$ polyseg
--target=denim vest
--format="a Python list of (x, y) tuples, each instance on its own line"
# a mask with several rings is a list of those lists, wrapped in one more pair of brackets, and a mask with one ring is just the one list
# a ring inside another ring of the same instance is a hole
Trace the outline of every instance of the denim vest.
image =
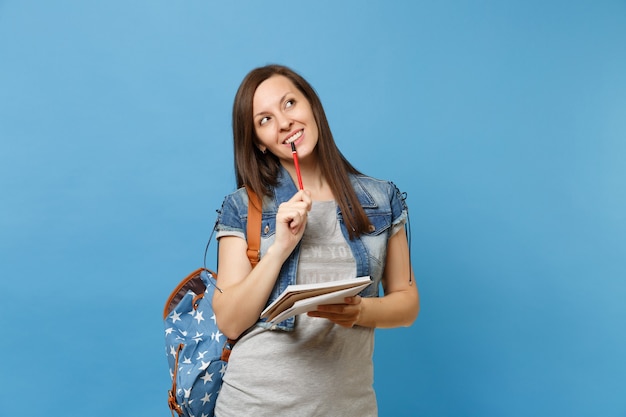
[[(351, 175), (350, 180), (358, 198), (372, 226), (371, 231), (351, 240), (338, 205), (337, 216), (343, 235), (351, 250), (356, 263), (356, 276), (370, 276), (373, 282), (360, 295), (364, 297), (377, 297), (386, 259), (387, 243), (393, 227), (406, 219), (408, 211), (404, 197), (393, 183), (376, 179), (362, 175)], [(273, 190), (273, 196), (263, 198), (261, 234), (261, 258), (275, 239), (275, 218), (278, 207), (281, 203), (289, 200), (298, 190), (287, 171), (281, 167), (278, 177), (278, 184)], [(225, 197), (217, 218), (216, 232), (236, 232), (246, 235), (248, 198), (244, 187)], [(274, 301), (287, 286), (296, 283), (297, 266), (300, 252), (299, 243), (284, 263), (268, 300), (267, 305)], [(285, 330), (293, 330), (296, 318), (293, 317), (270, 327)], [(269, 324), (261, 319), (256, 325), (268, 328)]]

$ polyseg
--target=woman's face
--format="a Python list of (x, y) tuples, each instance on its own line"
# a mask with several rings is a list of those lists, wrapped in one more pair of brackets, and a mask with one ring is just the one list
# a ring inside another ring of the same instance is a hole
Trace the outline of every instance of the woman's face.
[(305, 160), (312, 155), (318, 140), (318, 128), (309, 102), (288, 78), (281, 75), (275, 75), (262, 82), (256, 89), (253, 99), (253, 114), (255, 131), (259, 141), (258, 147), (263, 151), (267, 150), (282, 160), (292, 160), (291, 142), (297, 146), (299, 160)]

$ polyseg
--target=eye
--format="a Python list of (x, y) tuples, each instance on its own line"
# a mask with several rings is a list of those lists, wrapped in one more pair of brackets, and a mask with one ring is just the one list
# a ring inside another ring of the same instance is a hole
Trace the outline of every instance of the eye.
[(285, 108), (290, 108), (294, 106), (295, 105), (295, 101), (294, 99), (290, 99), (285, 102)]
[(270, 119), (270, 118), (266, 116), (261, 118), (260, 118), (258, 123), (259, 123), (260, 126), (262, 126), (266, 124)]

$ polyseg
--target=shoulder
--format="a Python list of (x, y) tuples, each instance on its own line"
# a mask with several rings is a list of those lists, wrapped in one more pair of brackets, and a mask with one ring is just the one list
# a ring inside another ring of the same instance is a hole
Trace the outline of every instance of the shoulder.
[(238, 209), (242, 208), (247, 210), (248, 196), (245, 188), (242, 187), (225, 196), (223, 203), (223, 206), (228, 204), (229, 208)]
[(359, 200), (367, 214), (370, 210), (387, 212), (391, 214), (394, 219), (401, 219), (406, 216), (408, 209), (406, 202), (406, 194), (401, 192), (393, 182), (360, 174), (362, 175), (351, 175), (351, 182)]
[(405, 196), (392, 181), (376, 178), (362, 174), (357, 175), (350, 175), (351, 181), (357, 195), (361, 198), (360, 194), (365, 194), (372, 198), (374, 201), (378, 201), (382, 200), (389, 201), (395, 198), (405, 200)]
[(221, 207), (218, 213), (218, 229), (221, 229), (225, 227), (232, 227), (241, 228), (244, 221), (247, 216), (248, 198), (245, 188), (242, 187), (231, 193), (225, 196)]
[(373, 177), (363, 174), (351, 174), (350, 176), (352, 183), (356, 182), (361, 184), (366, 187), (387, 188), (392, 184), (391, 181), (386, 180)]

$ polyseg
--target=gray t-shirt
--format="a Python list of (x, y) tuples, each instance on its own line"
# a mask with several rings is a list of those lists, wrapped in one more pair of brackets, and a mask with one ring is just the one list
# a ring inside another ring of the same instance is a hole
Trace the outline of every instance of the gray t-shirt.
[[(361, 327), (344, 328), (324, 319), (298, 315), (294, 332), (254, 328), (239, 340), (232, 351), (224, 382), (216, 404), (216, 417), (269, 416), (377, 417), (377, 406), (373, 386), (373, 363), (374, 329)], [(297, 283), (310, 283), (351, 278), (355, 276), (356, 268), (352, 253), (343, 236), (336, 215), (335, 201), (315, 201), (309, 214), (306, 229), (302, 239), (297, 278)]]

